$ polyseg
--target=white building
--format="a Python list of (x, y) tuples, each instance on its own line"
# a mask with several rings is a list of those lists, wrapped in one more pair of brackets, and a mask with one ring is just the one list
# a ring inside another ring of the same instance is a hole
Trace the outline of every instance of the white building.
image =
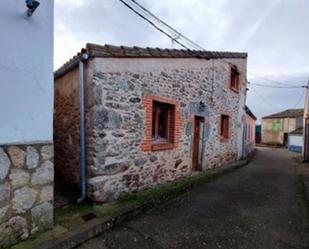
[[(31, 232), (46, 229), (52, 225), (53, 215), (52, 201), (53, 197), (53, 150), (52, 143), (53, 131), (52, 127), (53, 123), (53, 22), (54, 0), (38, 1), (10, 0), (2, 2), (0, 9), (0, 28), (1, 32), (0, 53), (1, 57), (0, 64), (0, 182), (0, 248), (17, 242), (19, 238), (26, 238)], [(37, 7), (30, 17), (27, 12), (33, 10)], [(6, 229), (13, 224), (17, 226), (13, 229)], [(11, 231), (15, 232), (11, 234), (7, 234)], [(35, 5), (40, 2), (39, 6)]]
[(301, 127), (290, 133), (289, 132), (288, 144), (288, 148), (290, 151), (299, 152), (303, 152), (303, 128)]
[(304, 108), (303, 125), (303, 154), (304, 160), (305, 162), (309, 162), (309, 79), (308, 82), (306, 93), (305, 104)]

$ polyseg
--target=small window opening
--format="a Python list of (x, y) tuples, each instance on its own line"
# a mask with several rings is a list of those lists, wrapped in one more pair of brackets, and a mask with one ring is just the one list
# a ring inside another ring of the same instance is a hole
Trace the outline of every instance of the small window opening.
[(171, 118), (174, 107), (173, 105), (163, 103), (155, 101), (153, 103), (153, 108), (152, 129), (152, 133), (153, 141), (158, 142), (170, 142), (170, 134), (172, 126), (172, 118)]
[(239, 74), (240, 74), (236, 66), (232, 66), (231, 69), (231, 79), (230, 77), (231, 82), (230, 83), (231, 89), (237, 92), (239, 92)]
[(220, 135), (223, 138), (228, 139), (229, 137), (229, 116), (225, 115), (221, 115), (221, 120)]

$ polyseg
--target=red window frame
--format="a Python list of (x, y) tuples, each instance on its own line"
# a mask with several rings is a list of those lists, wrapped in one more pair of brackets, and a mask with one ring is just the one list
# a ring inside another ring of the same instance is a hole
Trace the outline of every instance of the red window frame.
[[(180, 105), (179, 101), (158, 96), (148, 94), (144, 94), (142, 102), (145, 109), (145, 136), (143, 141), (141, 144), (141, 149), (144, 151), (153, 151), (173, 149), (178, 147), (179, 141), (181, 136), (182, 122), (182, 116), (180, 110)], [(161, 105), (167, 107), (167, 113), (165, 118), (168, 123), (165, 129), (164, 135), (157, 139), (156, 133), (158, 134), (160, 122), (158, 122), (158, 109), (155, 107)]]
[(175, 106), (173, 105), (157, 101), (153, 101), (153, 106), (152, 127), (152, 134), (153, 142), (156, 143), (167, 143), (172, 142), (173, 137), (171, 135), (174, 129), (174, 124), (176, 123), (172, 120), (175, 116), (174, 114), (175, 110)]
[(220, 138), (226, 140), (230, 138), (230, 116), (228, 115), (222, 114), (220, 118)]
[(239, 93), (240, 87), (240, 74), (238, 69), (237, 66), (233, 65), (231, 65), (230, 70), (230, 86), (231, 90), (232, 90), (237, 93)]

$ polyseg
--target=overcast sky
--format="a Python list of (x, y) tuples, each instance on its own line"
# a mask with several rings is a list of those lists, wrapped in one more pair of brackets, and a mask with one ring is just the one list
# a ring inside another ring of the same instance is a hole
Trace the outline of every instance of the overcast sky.
[[(249, 53), (248, 64), (248, 80), (253, 83), (274, 84), (268, 79), (290, 84), (299, 85), (307, 84), (309, 73), (309, 0), (187, 0), (139, 0), (139, 2), (169, 24), (208, 50), (216, 50), (241, 51)], [(128, 9), (117, 0), (56, 0), (55, 15), (55, 69), (60, 66), (80, 50), (88, 42), (103, 44), (148, 46), (170, 48), (172, 44), (170, 40)], [(290, 108), (303, 108), (303, 89), (279, 89), (265, 88), (251, 84), (247, 102), (250, 108), (259, 118), (268, 114)]]

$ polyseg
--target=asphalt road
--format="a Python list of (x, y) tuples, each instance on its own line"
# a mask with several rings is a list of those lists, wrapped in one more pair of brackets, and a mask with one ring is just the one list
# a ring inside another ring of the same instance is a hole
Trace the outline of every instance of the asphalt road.
[(256, 156), (249, 165), (236, 171), (223, 176), (213, 182), (204, 185), (179, 198), (136, 219), (125, 223), (98, 237), (86, 242), (78, 248), (83, 249), (101, 248), (106, 249), (122, 248), (128, 249), (185, 248), (230, 249), (238, 248), (251, 249), (284, 249), (309, 248), (309, 233), (308, 226), (298, 184), (298, 177), (296, 171), (296, 162), (292, 154), (280, 149), (260, 148)]

